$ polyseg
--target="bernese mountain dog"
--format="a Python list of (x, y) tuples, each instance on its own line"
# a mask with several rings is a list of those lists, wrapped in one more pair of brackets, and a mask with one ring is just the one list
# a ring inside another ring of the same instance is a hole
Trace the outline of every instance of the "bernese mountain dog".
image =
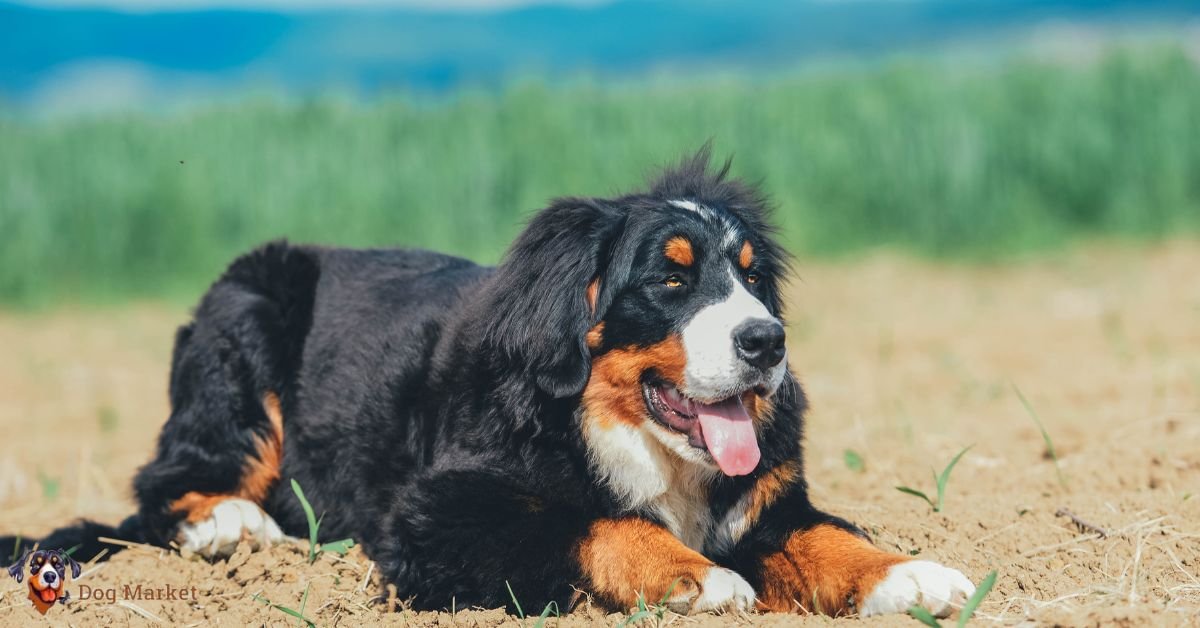
[(773, 234), (766, 200), (756, 189), (711, 168), (708, 148), (659, 175), (647, 191), (614, 198), (560, 198), (535, 215), (496, 268), (424, 250), (353, 250), (273, 242), (238, 258), (209, 290), (175, 340), (169, 388), (171, 410), (152, 459), (133, 480), (139, 511), (115, 529), (88, 522), (52, 533), (42, 544), (80, 545), (81, 560), (99, 552), (95, 537), (104, 534), (222, 557), (242, 540), (266, 544), (306, 533), (306, 518), (289, 482), (296, 479), (317, 513), (323, 513), (322, 535), (358, 540), (388, 582), (419, 609), (510, 606), (510, 590), (529, 607), (570, 606), (583, 593), (606, 608), (630, 609), (642, 595), (680, 613), (760, 610), (872, 615), (923, 606), (936, 615), (948, 615), (975, 590), (957, 569), (879, 550), (854, 525), (811, 504), (801, 463), (804, 392), (788, 368), (780, 289), (788, 264)]

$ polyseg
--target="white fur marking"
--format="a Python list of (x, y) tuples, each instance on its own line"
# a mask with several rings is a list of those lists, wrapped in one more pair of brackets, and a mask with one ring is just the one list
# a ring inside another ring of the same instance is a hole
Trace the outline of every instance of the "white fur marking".
[(755, 593), (752, 587), (736, 572), (720, 567), (711, 567), (701, 585), (702, 593), (692, 605), (691, 612), (695, 613), (711, 611), (722, 611), (741, 612), (750, 610), (753, 606), (755, 599)]
[(670, 204), (682, 209), (685, 209), (703, 215), (707, 215), (707, 208), (704, 207), (692, 201), (683, 199), (678, 199), (669, 201)]
[(703, 454), (688, 446), (685, 435), (672, 433), (648, 420), (637, 428), (618, 422), (603, 427), (595, 417), (585, 418), (584, 434), (593, 467), (625, 507), (629, 509), (649, 509), (657, 514), (668, 530), (690, 548), (701, 552), (712, 528), (711, 511), (708, 500), (708, 487), (717, 471), (710, 461), (704, 461)]
[(749, 492), (740, 498), (722, 519), (715, 529), (711, 545), (712, 549), (718, 552), (725, 552), (732, 548), (750, 528), (750, 522), (747, 517), (747, 513), (753, 494)]
[[(737, 356), (733, 338), (733, 330), (742, 323), (754, 319), (775, 320), (762, 302), (748, 292), (731, 270), (732, 290), (725, 300), (708, 306), (698, 312), (683, 329), (682, 340), (686, 355), (685, 382), (684, 393), (691, 398), (710, 403), (722, 400), (742, 390), (752, 368)], [(786, 357), (769, 371), (769, 383), (773, 390), (782, 380), (786, 366)]]
[(229, 498), (216, 505), (209, 517), (196, 523), (184, 522), (180, 525), (176, 536), (181, 548), (201, 555), (207, 558), (227, 556), (232, 554), (243, 535), (243, 531), (248, 535), (251, 546), (255, 550), (282, 541), (285, 537), (275, 521), (252, 502), (238, 498)]
[(902, 613), (914, 605), (920, 605), (937, 617), (947, 617), (955, 608), (960, 608), (975, 591), (975, 586), (961, 572), (930, 561), (908, 561), (891, 567), (886, 578), (880, 582), (860, 606), (860, 613), (863, 617), (891, 613)]
[(719, 222), (723, 228), (723, 247), (730, 248), (739, 242), (739, 228), (735, 219), (723, 212), (715, 211), (711, 208), (686, 199), (676, 199), (668, 201), (668, 203), (679, 208), (691, 211), (707, 220)]

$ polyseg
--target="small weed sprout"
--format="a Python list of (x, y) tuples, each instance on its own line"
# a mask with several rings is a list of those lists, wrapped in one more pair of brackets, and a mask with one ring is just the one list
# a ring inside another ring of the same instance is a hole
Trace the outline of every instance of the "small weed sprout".
[(861, 473), (865, 472), (865, 462), (861, 455), (852, 449), (845, 449), (843, 456), (845, 466), (850, 470), (857, 473)]
[(1025, 409), (1040, 431), (1046, 447), (1046, 451), (1053, 461), (1055, 468), (1059, 484), (1064, 490), (1067, 489), (1067, 481), (1062, 471), (1058, 456), (1052, 440), (1033, 407), (1023, 394), (1016, 384), (1010, 382), (1013, 389)]
[[(976, 591), (960, 610), (956, 626), (960, 628), (964, 628), (981, 602), (986, 597), (993, 587), (997, 578), (997, 571), (991, 571), (979, 584)], [(923, 624), (932, 628), (942, 628), (940, 623), (926, 608), (919, 606), (913, 606), (907, 610), (909, 615)]]
[(251, 598), (263, 603), (268, 606), (298, 619), (297, 625), (301, 627), (316, 628), (315, 622), (304, 615), (310, 590), (311, 582), (306, 587), (301, 602), (299, 611), (279, 604), (273, 603), (257, 594)]
[(637, 601), (637, 610), (623, 621), (617, 624), (617, 628), (623, 628), (653, 617), (656, 619), (656, 625), (661, 625), (667, 610), (666, 603), (674, 589), (680, 581), (677, 577), (670, 585), (657, 604), (652, 607), (648, 607), (643, 593), (639, 593)]
[[(534, 624), (534, 628), (542, 628), (552, 612), (556, 618), (561, 617), (557, 603), (552, 600), (545, 607)], [(519, 617), (524, 623), (526, 616), (511, 586), (510, 582), (506, 580), (505, 583), (511, 599)]]
[(42, 490), (43, 497), (48, 500), (53, 500), (58, 496), (60, 488), (60, 480), (50, 476), (40, 469), (37, 471), (37, 478)]
[(964, 454), (974, 446), (974, 444), (963, 449), (956, 454), (940, 475), (931, 470), (934, 476), (936, 488), (936, 502), (923, 492), (906, 486), (899, 486), (895, 487), (898, 491), (924, 499), (930, 505), (934, 512), (942, 512), (944, 504), (945, 488), (952, 471), (955, 466)]
[(322, 519), (318, 519), (315, 515), (314, 509), (306, 498), (299, 483), (293, 478), (291, 482), (291, 486), (305, 513), (308, 526), (310, 544), (308, 561), (311, 565), (323, 551), (327, 551), (341, 555), (345, 555), (356, 543), (349, 538), (331, 542), (323, 545), (318, 544), (318, 532)]

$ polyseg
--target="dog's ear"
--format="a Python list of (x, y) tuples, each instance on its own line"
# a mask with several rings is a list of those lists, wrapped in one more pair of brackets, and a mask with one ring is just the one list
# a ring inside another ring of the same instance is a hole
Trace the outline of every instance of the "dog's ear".
[(610, 249), (624, 227), (624, 215), (594, 199), (560, 199), (534, 217), (509, 251), (488, 288), (482, 303), (488, 308), (480, 322), (485, 327), (478, 331), (487, 348), (495, 352), (513, 368), (521, 369), (540, 389), (557, 398), (578, 394), (586, 384), (590, 371), (590, 355), (586, 343), (586, 333), (602, 317), (603, 299), (597, 304), (594, 283), (604, 283), (603, 275)]
[(26, 550), (17, 562), (8, 568), (9, 575), (15, 579), (18, 583), (23, 582), (25, 566), (31, 552), (31, 550)]
[(70, 568), (72, 579), (78, 578), (82, 572), (80, 564), (70, 556), (63, 552), (60, 554), (65, 562), (67, 562)]

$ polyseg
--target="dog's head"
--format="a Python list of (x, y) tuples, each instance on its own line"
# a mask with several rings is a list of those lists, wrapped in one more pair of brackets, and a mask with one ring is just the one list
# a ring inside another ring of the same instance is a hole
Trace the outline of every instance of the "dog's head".
[(497, 322), (489, 331), (497, 345), (547, 393), (559, 398), (579, 395), (585, 434), (614, 430), (636, 440), (649, 438), (684, 461), (731, 476), (752, 473), (760, 459), (756, 427), (770, 415), (770, 399), (788, 374), (778, 291), (784, 266), (782, 250), (772, 241), (764, 199), (752, 189), (726, 177), (728, 166), (714, 173), (708, 169), (709, 155), (706, 149), (662, 175), (649, 192), (612, 199), (561, 199), (535, 217), (499, 269)]
[(22, 583), (27, 570), (29, 577), (29, 586), (33, 594), (46, 604), (52, 604), (62, 596), (65, 583), (67, 570), (70, 569), (72, 578), (78, 578), (81, 572), (81, 566), (62, 550), (47, 550), (27, 551), (15, 564), (8, 568), (9, 575)]

